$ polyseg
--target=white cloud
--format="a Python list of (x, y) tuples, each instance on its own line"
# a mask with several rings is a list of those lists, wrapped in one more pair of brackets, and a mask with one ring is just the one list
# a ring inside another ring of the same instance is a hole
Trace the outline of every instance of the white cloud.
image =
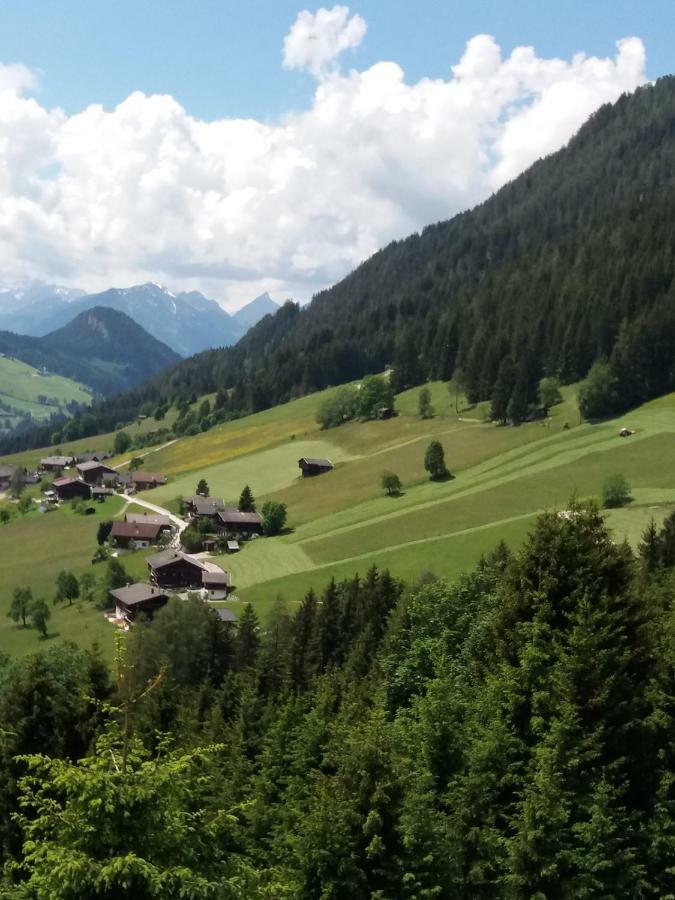
[(321, 8), (314, 14), (306, 10), (299, 13), (295, 22), (285, 38), (283, 48), (283, 65), (289, 69), (306, 69), (316, 77), (323, 77), (331, 63), (344, 51), (358, 47), (364, 38), (367, 28), (365, 20), (357, 14), (350, 16), (348, 6), (336, 5), (331, 9)]
[(380, 62), (363, 71), (340, 73), (330, 64), (343, 49), (357, 45), (366, 29), (343, 6), (299, 16), (285, 41), (285, 64), (310, 69), (319, 79), (311, 106), (274, 124), (238, 119), (200, 121), (190, 116), (172, 97), (134, 93), (112, 111), (94, 105), (73, 116), (47, 109), (26, 94), (35, 86), (34, 76), (22, 67), (0, 67), (0, 270), (5, 278), (39, 277), (92, 290), (153, 279), (177, 289), (198, 288), (235, 306), (263, 291), (305, 299), (314, 291), (336, 280), (385, 243), (477, 203), (540, 156), (562, 146), (595, 108), (644, 82), (645, 48), (637, 37), (619, 41), (614, 59), (576, 55), (570, 60), (539, 58), (532, 48), (518, 47), (505, 59), (492, 36), (473, 37), (448, 79), (424, 79), (409, 85), (396, 62)]

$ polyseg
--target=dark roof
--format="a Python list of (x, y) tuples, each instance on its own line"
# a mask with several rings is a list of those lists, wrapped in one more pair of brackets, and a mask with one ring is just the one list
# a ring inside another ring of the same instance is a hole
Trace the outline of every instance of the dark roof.
[(153, 482), (158, 484), (162, 484), (166, 483), (166, 478), (162, 475), (157, 473), (137, 472), (133, 472), (131, 475), (131, 480), (135, 483), (141, 482), (139, 483)]
[(111, 537), (137, 538), (143, 540), (154, 540), (158, 535), (161, 529), (161, 525), (148, 523), (143, 524), (124, 521), (117, 521), (112, 524)]
[(163, 527), (169, 526), (173, 527), (173, 523), (169, 516), (157, 514), (125, 513), (125, 521), (139, 524), (144, 523), (162, 526)]
[(165, 550), (148, 557), (146, 561), (151, 568), (155, 570), (174, 564), (179, 561), (185, 561), (204, 571), (207, 569), (201, 561), (181, 551), (171, 550)]
[(91, 489), (89, 485), (85, 482), (79, 479), (68, 476), (64, 476), (56, 479), (52, 482), (53, 487), (62, 487), (69, 484), (73, 484), (77, 483), (85, 485), (87, 488)]
[(326, 459), (318, 458), (305, 458), (307, 457), (299, 459), (299, 465), (306, 464), (315, 466), (332, 468), (333, 464), (330, 460)]
[(256, 512), (242, 512), (235, 508), (227, 508), (217, 512), (216, 517), (221, 520), (224, 524), (262, 524), (262, 517)]
[(89, 451), (78, 455), (77, 461), (81, 463), (91, 461), (101, 461), (110, 458), (111, 454), (104, 451)]
[(70, 465), (75, 459), (71, 456), (50, 456), (42, 459), (41, 461), (41, 465), (52, 465), (61, 467), (65, 467)]
[(214, 515), (217, 511), (226, 509), (224, 501), (216, 498), (209, 498), (196, 495), (186, 499), (186, 502), (193, 506), (197, 515)]
[(168, 595), (159, 589), (146, 583), (135, 583), (122, 588), (115, 589), (110, 591), (111, 596), (125, 605), (129, 606), (155, 599), (168, 599)]
[(114, 492), (112, 489), (105, 487), (91, 486), (92, 495), (99, 495), (110, 496), (114, 494)]
[(77, 469), (80, 471), (89, 471), (103, 469), (109, 473), (116, 471), (97, 460), (89, 460), (77, 464)]
[(226, 608), (218, 608), (213, 610), (219, 617), (223, 622), (236, 622), (237, 618), (235, 614), (230, 610)]

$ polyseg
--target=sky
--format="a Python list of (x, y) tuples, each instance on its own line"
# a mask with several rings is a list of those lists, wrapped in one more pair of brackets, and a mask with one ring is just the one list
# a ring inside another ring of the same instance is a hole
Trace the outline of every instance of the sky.
[(232, 310), (267, 289), (277, 301), (291, 296), (304, 302), (387, 243), (476, 204), (541, 156), (561, 148), (596, 107), (671, 70), (675, 3), (610, 0), (506, 3), (489, 0), (366, 0), (348, 5), (309, 6), (284, 0), (190, 0), (25, 0), (0, 3), (0, 279), (6, 283), (34, 277), (91, 291), (155, 280), (174, 290), (200, 289)]

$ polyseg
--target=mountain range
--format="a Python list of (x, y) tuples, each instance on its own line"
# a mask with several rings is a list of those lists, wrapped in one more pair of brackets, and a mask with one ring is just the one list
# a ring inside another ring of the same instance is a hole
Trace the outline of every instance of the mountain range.
[(121, 289), (113, 288), (97, 294), (86, 294), (81, 291), (33, 281), (0, 289), (0, 329), (40, 338), (65, 325), (81, 312), (96, 307), (107, 307), (126, 314), (142, 327), (181, 356), (188, 357), (208, 348), (229, 346), (239, 340), (248, 329), (267, 313), (275, 311), (278, 307), (267, 293), (259, 296), (231, 316), (215, 301), (196, 291), (175, 294), (153, 282)]
[(109, 394), (127, 390), (180, 360), (179, 355), (151, 335), (124, 313), (105, 307), (95, 307), (78, 313), (72, 321), (42, 337), (20, 335), (0, 330), (0, 353), (8, 357), (18, 359), (38, 369), (45, 369), (50, 373), (63, 375), (87, 386), (97, 393)]

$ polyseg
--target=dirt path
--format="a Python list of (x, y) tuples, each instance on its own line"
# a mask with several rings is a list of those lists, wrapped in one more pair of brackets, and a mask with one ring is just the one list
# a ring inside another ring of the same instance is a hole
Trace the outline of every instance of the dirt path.
[(167, 516), (177, 528), (179, 534), (187, 527), (188, 523), (162, 506), (134, 496), (130, 497), (119, 492), (117, 495), (128, 501), (122, 511), (123, 514), (131, 503), (142, 507), (156, 514)]
[[(134, 458), (144, 458), (153, 453), (161, 450), (171, 445), (179, 439), (175, 438), (171, 440), (155, 447), (153, 447), (143, 452), (135, 454)], [(111, 467), (116, 470), (130, 463), (131, 457)]]

